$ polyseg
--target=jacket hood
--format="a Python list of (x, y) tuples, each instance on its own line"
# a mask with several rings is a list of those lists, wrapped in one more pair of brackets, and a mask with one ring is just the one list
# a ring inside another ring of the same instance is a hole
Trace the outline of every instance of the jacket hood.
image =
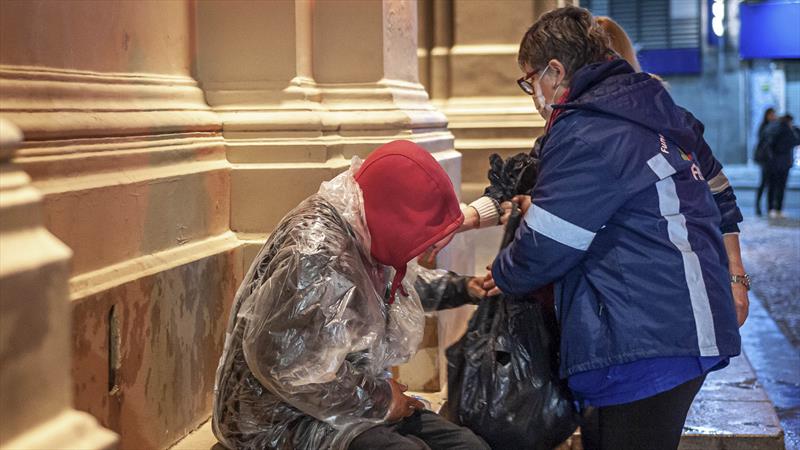
[(609, 61), (587, 65), (576, 72), (570, 85), (570, 91), (565, 103), (554, 105), (554, 108), (566, 110), (586, 110), (612, 115), (640, 125), (663, 135), (688, 152), (694, 151), (702, 134), (702, 126), (698, 120), (683, 108), (677, 107), (661, 81), (646, 73), (636, 73), (630, 65), (622, 58)]
[(394, 268), (396, 272), (392, 285), (390, 301), (394, 299), (394, 293), (400, 286), (406, 271), (406, 264), (422, 253), (429, 247), (456, 230), (464, 220), (453, 186), (446, 172), (426, 150), (412, 142), (401, 140), (383, 145), (370, 154), (356, 174), (355, 178), (363, 193), (366, 220), (371, 239), (370, 253), (380, 263)]

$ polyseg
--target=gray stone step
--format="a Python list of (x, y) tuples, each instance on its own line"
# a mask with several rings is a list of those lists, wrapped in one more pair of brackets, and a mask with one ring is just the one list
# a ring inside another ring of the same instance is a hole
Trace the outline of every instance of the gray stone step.
[(682, 450), (733, 450), (737, 449), (760, 450), (784, 449), (783, 431), (773, 405), (763, 388), (759, 383), (745, 354), (733, 359), (727, 368), (710, 374), (692, 406), (688, 415), (680, 448)]

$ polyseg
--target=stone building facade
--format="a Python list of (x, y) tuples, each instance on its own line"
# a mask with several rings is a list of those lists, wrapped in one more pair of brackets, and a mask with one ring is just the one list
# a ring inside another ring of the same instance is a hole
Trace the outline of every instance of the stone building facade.
[[(481, 193), (489, 153), (527, 151), (543, 124), (529, 98), (518, 93), (515, 53), (521, 35), (539, 13), (559, 5), (556, 0), (509, 0), (488, 2), (468, 0), (227, 0), (102, 1), (4, 0), (0, 5), (0, 115), (3, 119), (0, 158), (0, 313), (0, 448), (167, 449), (209, 418), (214, 378), (231, 300), (246, 267), (279, 218), (325, 181), (382, 143), (396, 139), (410, 139), (430, 150), (468, 201)], [(441, 350), (462, 331), (469, 310), (457, 310), (429, 319), (427, 347), (409, 367), (397, 369), (419, 389), (442, 389)], [(439, 266), (472, 273), (469, 236), (459, 238), (439, 260)]]

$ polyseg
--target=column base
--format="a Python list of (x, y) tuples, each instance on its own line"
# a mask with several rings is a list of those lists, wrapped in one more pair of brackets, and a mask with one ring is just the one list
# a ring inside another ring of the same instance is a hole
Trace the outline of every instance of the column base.
[(54, 450), (67, 449), (73, 450), (77, 449), (84, 450), (112, 450), (117, 448), (118, 436), (117, 434), (104, 428), (89, 414), (73, 410), (66, 410), (53, 418), (31, 429), (3, 445), (2, 449), (15, 450), (31, 450), (50, 449)]

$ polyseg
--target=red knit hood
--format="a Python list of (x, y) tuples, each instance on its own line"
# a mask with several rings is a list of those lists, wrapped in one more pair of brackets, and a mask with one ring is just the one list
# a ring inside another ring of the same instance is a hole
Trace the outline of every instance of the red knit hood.
[(428, 248), (453, 232), (462, 224), (463, 218), (453, 186), (446, 172), (425, 149), (409, 141), (399, 140), (383, 145), (370, 154), (354, 177), (363, 192), (366, 221), (371, 237), (371, 254), (379, 263), (393, 267), (396, 271), (390, 295), (390, 303), (405, 274), (407, 263), (424, 252)]

